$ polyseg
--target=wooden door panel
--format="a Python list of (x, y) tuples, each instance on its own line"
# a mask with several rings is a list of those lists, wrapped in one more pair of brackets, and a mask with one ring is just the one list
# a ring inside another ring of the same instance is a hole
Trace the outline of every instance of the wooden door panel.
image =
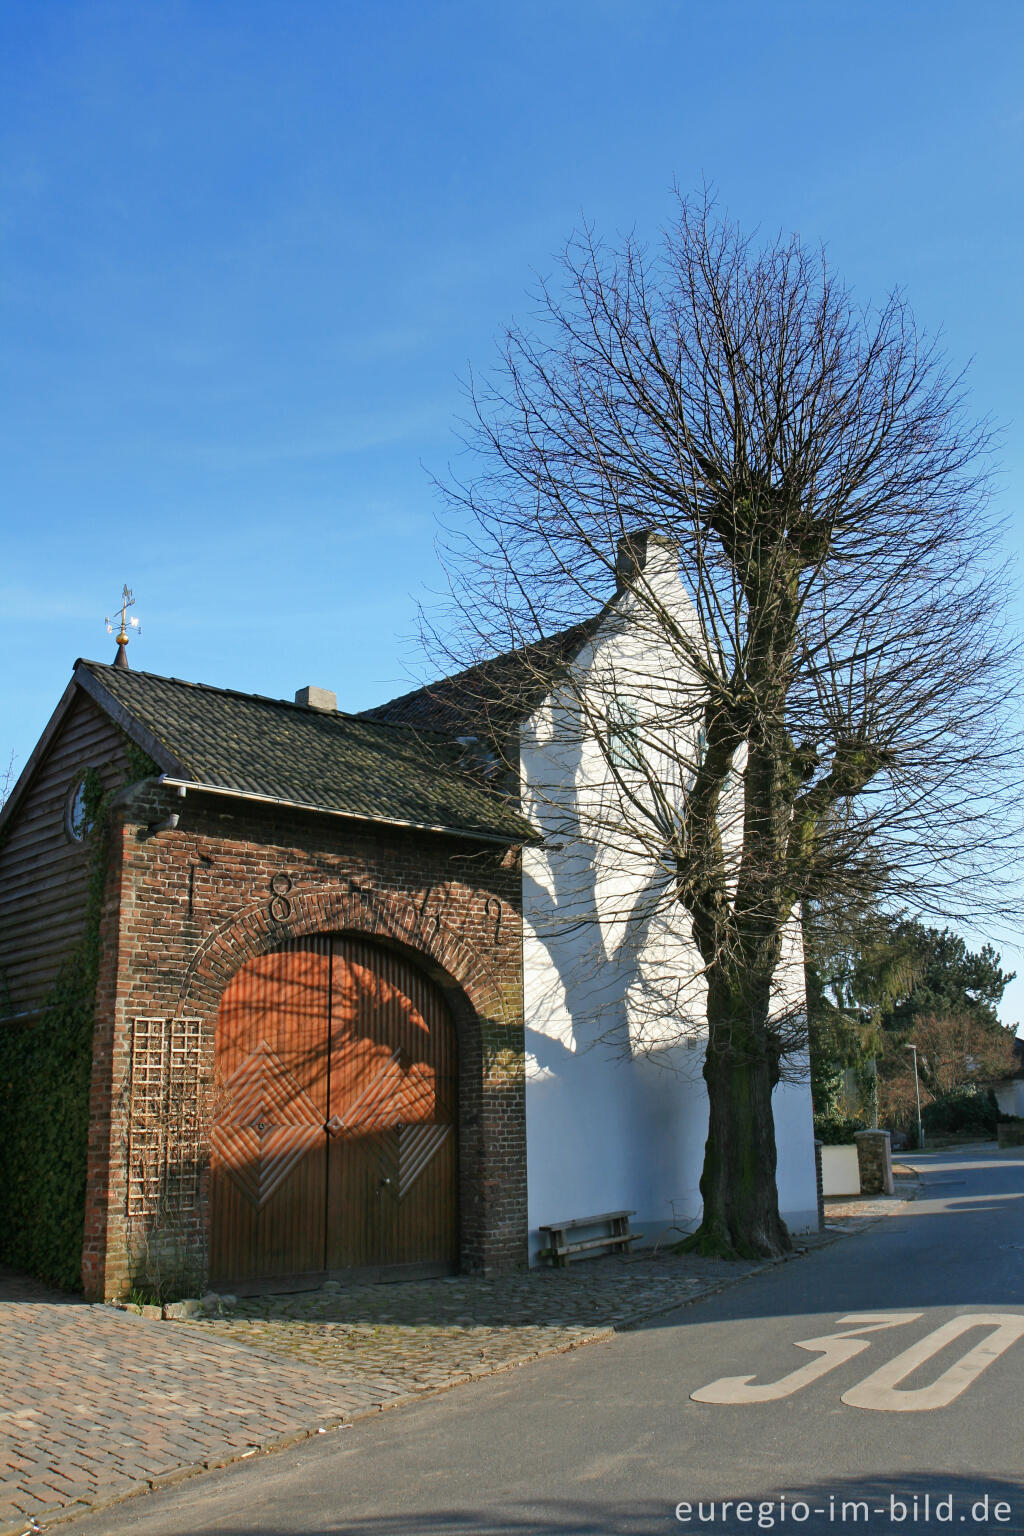
[(211, 1279), (251, 1278), (341, 1268), (424, 1262), (454, 1263), (458, 1253), (457, 1205), (456, 1048), (453, 1022), (439, 990), (407, 962), (360, 940), (318, 938), (296, 941), (245, 966), (224, 992), (216, 1028), (217, 1088), (211, 1159)]
[(458, 1254), (457, 1208), (456, 1061), (454, 1027), (445, 1002), (433, 984), (400, 957), (357, 940), (335, 940), (331, 1019), (329, 1196), (327, 1266), (456, 1261)]
[(214, 1123), (211, 1136), (211, 1278), (252, 1277), (322, 1269), (324, 1265), (324, 1225), (327, 1195), (326, 1122), (331, 951), (329, 939), (317, 938), (295, 942), (245, 965), (223, 995), (216, 1028), (217, 1083)]
[(332, 1140), (329, 1151), (329, 1195), (326, 1244), (326, 1264), (329, 1269), (379, 1266), (387, 1218), (382, 1204), (381, 1185), (388, 1163), (387, 1133), (343, 1132)]
[(404, 1141), (411, 1132), (427, 1131), (435, 1134), (424, 1138), (412, 1156), (407, 1146), (400, 1148), (398, 1160), (398, 1195), (391, 1200), (391, 1221), (387, 1234), (389, 1246), (385, 1262), (395, 1264), (418, 1262), (453, 1262), (458, 1255), (457, 1202), (457, 1139), (453, 1127), (431, 1125), (411, 1127), (400, 1135)]

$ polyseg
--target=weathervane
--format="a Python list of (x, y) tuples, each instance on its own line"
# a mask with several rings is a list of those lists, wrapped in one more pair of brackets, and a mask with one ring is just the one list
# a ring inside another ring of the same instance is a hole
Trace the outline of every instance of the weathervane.
[[(123, 587), (120, 606), (120, 627), (116, 637), (118, 649), (114, 661), (115, 667), (128, 668), (126, 648), (129, 638), (129, 629), (141, 634), (140, 622), (136, 616), (127, 617), (127, 610), (135, 604), (134, 595), (125, 583)], [(108, 634), (113, 634), (116, 622), (107, 617), (105, 621)]]

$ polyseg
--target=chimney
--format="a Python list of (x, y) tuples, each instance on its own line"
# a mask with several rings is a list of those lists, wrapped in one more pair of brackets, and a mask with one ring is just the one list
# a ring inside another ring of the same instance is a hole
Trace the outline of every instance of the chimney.
[(295, 703), (326, 712), (337, 712), (337, 698), (335, 692), (312, 685), (308, 685), (295, 692)]
[(616, 566), (617, 593), (624, 592), (640, 573), (645, 573), (648, 581), (663, 573), (678, 574), (679, 542), (669, 536), (656, 533), (649, 529), (640, 529), (618, 540)]

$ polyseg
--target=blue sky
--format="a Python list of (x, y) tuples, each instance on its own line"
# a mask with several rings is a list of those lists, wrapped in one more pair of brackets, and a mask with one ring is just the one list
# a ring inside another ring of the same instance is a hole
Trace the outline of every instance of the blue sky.
[(131, 661), (150, 670), (287, 697), (308, 681), (335, 688), (342, 708), (357, 709), (403, 689), (414, 664), (415, 601), (440, 579), (433, 552), (436, 498), (428, 475), (450, 462), (466, 369), (488, 366), (501, 328), (530, 309), (528, 292), (583, 214), (608, 238), (630, 228), (653, 237), (670, 214), (670, 186), (716, 185), (722, 206), (742, 223), (826, 243), (831, 261), (865, 301), (902, 285), (922, 325), (942, 329), (952, 359), (968, 363), (975, 410), (1003, 424), (1001, 497), (1010, 551), (1022, 541), (1024, 8), (1017, 0), (807, 0), (622, 0), (359, 4), (313, 0), (140, 4), (42, 1), (6, 7), (0, 20), (0, 648), (0, 757), (26, 759), (78, 656), (112, 657), (103, 622), (125, 581), (135, 589), (143, 628)]

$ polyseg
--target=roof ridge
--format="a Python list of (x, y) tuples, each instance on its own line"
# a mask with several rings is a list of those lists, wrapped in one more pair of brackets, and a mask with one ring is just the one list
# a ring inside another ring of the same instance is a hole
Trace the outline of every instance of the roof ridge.
[[(387, 729), (419, 734), (427, 734), (448, 740), (446, 733), (425, 727), (416, 727), (396, 721), (372, 719), (367, 712), (326, 710), (294, 700), (247, 692), (242, 690), (153, 672), (144, 669), (132, 668), (129, 675), (174, 684), (180, 687), (217, 694), (246, 701), (280, 706), (322, 718), (334, 718)], [(103, 673), (115, 671), (113, 664), (99, 662), (86, 658), (78, 658), (74, 665), (98, 669)], [(122, 676), (125, 669), (117, 669)]]
[(378, 711), (387, 710), (425, 694), (429, 695), (432, 691), (447, 688), (489, 668), (497, 667), (517, 657), (527, 658), (530, 652), (549, 646), (554, 646), (579, 633), (581, 642), (588, 632), (596, 630), (611, 604), (605, 604), (598, 612), (585, 619), (580, 619), (562, 629), (486, 657), (454, 672), (432, 680), (361, 712), (361, 718), (376, 717)]

